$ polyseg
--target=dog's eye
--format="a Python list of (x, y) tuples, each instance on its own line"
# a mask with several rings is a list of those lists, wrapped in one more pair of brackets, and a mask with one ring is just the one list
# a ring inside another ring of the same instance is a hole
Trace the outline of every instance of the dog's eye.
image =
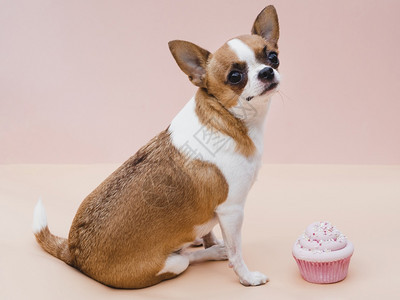
[(279, 61), (278, 56), (276, 52), (270, 52), (268, 55), (268, 59), (274, 66), (278, 66), (279, 65)]
[(243, 75), (243, 74), (238, 71), (231, 71), (228, 76), (228, 81), (233, 84), (237, 84), (242, 81)]

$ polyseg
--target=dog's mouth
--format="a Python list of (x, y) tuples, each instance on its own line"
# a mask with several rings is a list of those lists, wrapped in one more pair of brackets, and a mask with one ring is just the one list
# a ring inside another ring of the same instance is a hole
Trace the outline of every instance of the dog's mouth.
[[(272, 83), (265, 88), (258, 96), (261, 96), (274, 89), (279, 85), (279, 82), (274, 82)], [(249, 96), (251, 97), (247, 97), (246, 100), (248, 101), (252, 100), (255, 96)]]
[(275, 83), (272, 83), (267, 87), (264, 90), (259, 96), (261, 96), (268, 92), (269, 91), (274, 89), (280, 84), (277, 82), (273, 82)]

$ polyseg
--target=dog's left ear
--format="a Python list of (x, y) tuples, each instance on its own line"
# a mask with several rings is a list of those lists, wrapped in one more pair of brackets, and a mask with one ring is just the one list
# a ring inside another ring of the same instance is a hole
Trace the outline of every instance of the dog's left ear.
[(188, 76), (190, 81), (196, 86), (206, 88), (206, 67), (210, 52), (190, 42), (178, 40), (169, 41), (168, 45), (171, 52), (181, 70)]
[(257, 17), (253, 25), (251, 32), (253, 34), (259, 35), (275, 46), (277, 48), (277, 44), (279, 37), (279, 23), (277, 13), (274, 6), (270, 5), (262, 10)]

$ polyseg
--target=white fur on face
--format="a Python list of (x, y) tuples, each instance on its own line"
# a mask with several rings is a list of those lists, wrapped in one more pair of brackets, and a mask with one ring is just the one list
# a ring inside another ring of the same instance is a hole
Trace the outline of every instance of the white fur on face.
[[(231, 49), (237, 56), (240, 61), (246, 62), (248, 69), (248, 80), (246, 85), (241, 95), (241, 98), (246, 99), (250, 97), (256, 97), (262, 93), (266, 87), (265, 83), (261, 82), (258, 78), (259, 72), (268, 66), (257, 61), (255, 55), (254, 51), (246, 44), (242, 41), (238, 39), (232, 39), (227, 43)], [(279, 73), (274, 69), (275, 80), (273, 81), (279, 83), (280, 77)], [(271, 94), (269, 92), (264, 95)]]

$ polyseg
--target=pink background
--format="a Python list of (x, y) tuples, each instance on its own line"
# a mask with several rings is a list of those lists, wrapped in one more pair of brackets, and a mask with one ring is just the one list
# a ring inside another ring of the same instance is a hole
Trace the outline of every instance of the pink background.
[(228, 39), (249, 32), (253, 21), (261, 9), (268, 4), (274, 4), (278, 11), (281, 25), (280, 54), (283, 82), (280, 95), (275, 95), (270, 111), (265, 138), (264, 163), (323, 163), (400, 164), (400, 99), (398, 92), (400, 75), (399, 42), (400, 23), (398, 17), (400, 2), (395, 0), (373, 1), (359, 0), (355, 1), (210, 1), (51, 1), (39, 0), (35, 1), (1, 1), (0, 17), (0, 163), (74, 163), (121, 162), (168, 125), (174, 116), (194, 93), (195, 89), (177, 67), (167, 47), (167, 41), (175, 39), (187, 39), (213, 52)]

